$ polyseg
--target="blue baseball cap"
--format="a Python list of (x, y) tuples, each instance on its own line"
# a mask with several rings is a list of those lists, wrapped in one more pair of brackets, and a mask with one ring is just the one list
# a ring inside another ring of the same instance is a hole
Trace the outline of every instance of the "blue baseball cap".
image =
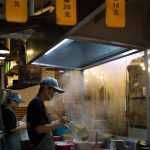
[(43, 87), (49, 87), (53, 88), (56, 92), (62, 93), (65, 91), (59, 87), (58, 84), (57, 80), (56, 79), (51, 77), (47, 77), (47, 78), (42, 79), (40, 83), (40, 86)]
[(14, 101), (18, 103), (24, 103), (24, 101), (22, 99), (20, 94), (18, 93), (11, 93), (7, 96), (7, 100), (8, 99), (12, 101)]

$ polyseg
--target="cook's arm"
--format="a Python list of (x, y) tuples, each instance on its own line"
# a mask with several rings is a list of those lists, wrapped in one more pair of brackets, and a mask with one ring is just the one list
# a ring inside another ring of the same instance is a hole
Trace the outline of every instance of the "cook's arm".
[(57, 128), (60, 126), (64, 125), (67, 121), (68, 123), (68, 121), (67, 117), (63, 117), (59, 120), (57, 120), (51, 123), (52, 124), (47, 124), (35, 126), (37, 127), (35, 128), (37, 133), (42, 134), (40, 133), (44, 133), (55, 130)]
[(22, 124), (24, 125), (20, 125), (16, 126), (16, 128), (9, 130), (12, 132), (16, 132), (22, 129), (26, 128), (26, 124)]

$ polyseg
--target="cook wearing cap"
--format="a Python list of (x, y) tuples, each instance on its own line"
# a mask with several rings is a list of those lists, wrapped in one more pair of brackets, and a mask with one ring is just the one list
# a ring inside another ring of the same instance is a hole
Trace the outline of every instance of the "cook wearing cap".
[(13, 101), (17, 103), (17, 104), (21, 103), (25, 103), (24, 102), (22, 99), (20, 94), (18, 93), (10, 93), (7, 97), (7, 101)]
[(5, 127), (4, 131), (6, 134), (6, 149), (9, 150), (21, 150), (21, 145), (20, 136), (18, 131), (22, 129), (26, 128), (26, 127), (25, 123), (24, 125), (17, 125), (17, 121), (15, 113), (16, 108), (17, 108), (19, 103), (23, 103), (23, 101), (20, 94), (16, 93), (10, 93), (7, 97), (6, 101), (6, 105), (5, 108), (2, 109), (2, 113), (3, 119), (4, 129)]
[(62, 93), (65, 91), (63, 89), (59, 87), (58, 82), (55, 78), (49, 77), (42, 79), (40, 83), (40, 87), (37, 96), (29, 103), (27, 111), (27, 127), (30, 140), (33, 145), (32, 149), (33, 148), (35, 150), (54, 150), (55, 148), (51, 133), (49, 132), (55, 130), (57, 127), (62, 126), (68, 121), (66, 117), (63, 117), (58, 120), (54, 121), (56, 122), (51, 122), (48, 118), (46, 114), (47, 114), (44, 104), (44, 101), (49, 100), (51, 100), (54, 96), (54, 94), (55, 92)]
[(40, 83), (40, 86), (43, 87), (49, 87), (53, 88), (56, 92), (62, 93), (65, 91), (59, 87), (58, 84), (57, 80), (55, 78), (47, 77), (48, 78), (44, 78)]

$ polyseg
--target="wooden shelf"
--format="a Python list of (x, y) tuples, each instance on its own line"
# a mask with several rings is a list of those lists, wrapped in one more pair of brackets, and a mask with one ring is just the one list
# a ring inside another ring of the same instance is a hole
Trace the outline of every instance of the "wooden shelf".
[(23, 89), (34, 86), (40, 83), (34, 83), (32, 84), (16, 84), (9, 87), (7, 87), (7, 89), (18, 90)]
[(9, 76), (18, 75), (18, 66), (15, 66), (5, 74), (5, 76)]
[(136, 96), (134, 97), (129, 97), (129, 99), (146, 99), (146, 96)]
[(16, 48), (15, 50), (14, 50), (6, 57), (5, 61), (9, 61), (18, 60), (18, 53)]
[(143, 125), (129, 125), (130, 127), (137, 128), (146, 129), (147, 127)]

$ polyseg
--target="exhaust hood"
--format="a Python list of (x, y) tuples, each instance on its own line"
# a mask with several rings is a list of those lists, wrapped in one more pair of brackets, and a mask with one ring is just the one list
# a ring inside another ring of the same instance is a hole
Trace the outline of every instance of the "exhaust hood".
[(123, 28), (111, 28), (106, 26), (105, 21), (105, 5), (104, 1), (99, 5), (95, 5), (94, 10), (87, 14), (84, 18), (80, 17), (80, 19), (77, 25), (73, 27), (67, 26), (60, 26), (56, 25), (55, 20), (55, 12), (50, 15), (50, 21), (44, 22), (39, 28), (32, 36), (27, 42), (27, 46), (26, 53), (27, 57), (26, 62), (38, 65), (55, 67), (60, 68), (73, 69), (82, 70), (122, 57), (135, 53), (139, 51), (147, 49), (149, 46), (150, 40), (147, 33), (149, 33), (149, 21), (147, 20), (150, 1), (146, 0), (147, 1), (135, 0), (137, 1), (128, 0), (126, 8), (126, 26)]
[[(68, 41), (55, 49), (51, 49), (54, 50), (52, 52), (50, 48), (50, 50), (33, 62), (32, 64), (39, 65), (56, 67), (61, 68), (75, 69), (79, 70), (96, 65), (96, 64), (105, 60), (109, 61), (110, 57), (114, 56), (115, 59), (115, 55), (119, 55), (120, 57), (124, 56), (124, 53), (128, 51), (128, 49), (114, 46), (107, 45), (94, 43), (90, 42), (67, 39)], [(135, 52), (138, 50), (135, 50), (131, 52)]]

